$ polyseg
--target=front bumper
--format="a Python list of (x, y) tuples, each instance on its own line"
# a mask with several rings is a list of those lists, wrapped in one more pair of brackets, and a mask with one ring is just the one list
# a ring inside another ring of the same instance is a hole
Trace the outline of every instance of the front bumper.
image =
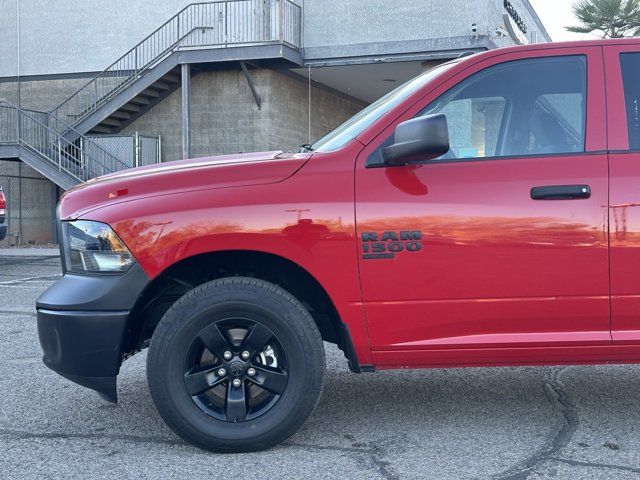
[(41, 295), (36, 304), (39, 340), (44, 353), (43, 362), (51, 369), (74, 382), (95, 390), (104, 398), (113, 402), (117, 402), (116, 380), (122, 357), (122, 347), (126, 334), (130, 315), (140, 295), (150, 281), (140, 266), (136, 264), (124, 275), (76, 275), (68, 273)]

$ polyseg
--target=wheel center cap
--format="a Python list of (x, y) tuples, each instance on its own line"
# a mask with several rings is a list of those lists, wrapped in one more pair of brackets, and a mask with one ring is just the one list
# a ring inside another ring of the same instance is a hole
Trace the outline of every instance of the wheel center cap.
[(237, 377), (242, 375), (244, 371), (244, 363), (238, 360), (234, 361), (229, 364), (229, 371), (231, 375)]

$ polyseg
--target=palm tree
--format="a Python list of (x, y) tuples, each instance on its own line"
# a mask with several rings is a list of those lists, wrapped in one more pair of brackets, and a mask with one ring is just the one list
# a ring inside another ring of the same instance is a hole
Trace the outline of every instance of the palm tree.
[(582, 24), (565, 28), (569, 31), (579, 33), (598, 33), (604, 38), (619, 38), (640, 35), (640, 0), (581, 0), (573, 5), (573, 12)]

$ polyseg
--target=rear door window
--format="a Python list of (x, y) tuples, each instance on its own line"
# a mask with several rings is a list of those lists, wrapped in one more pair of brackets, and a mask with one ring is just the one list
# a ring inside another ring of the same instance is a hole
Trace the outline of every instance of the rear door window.
[(640, 150), (640, 53), (620, 53), (620, 61), (625, 101), (625, 108), (626, 112), (629, 149), (634, 150)]

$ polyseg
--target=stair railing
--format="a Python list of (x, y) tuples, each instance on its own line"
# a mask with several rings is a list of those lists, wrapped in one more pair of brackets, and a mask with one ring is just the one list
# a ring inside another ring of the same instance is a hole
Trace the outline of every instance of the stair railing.
[(70, 124), (75, 124), (92, 113), (179, 48), (218, 47), (282, 43), (298, 49), (301, 45), (301, 28), (302, 20), (301, 7), (290, 0), (224, 0), (220, 1), (194, 3), (185, 7), (76, 92), (50, 113)]
[[(125, 169), (130, 167), (94, 142), (77, 132), (69, 125), (47, 112), (27, 111), (5, 101), (0, 101), (0, 144), (13, 144), (27, 148), (37, 154), (43, 160), (78, 183), (106, 174)], [(70, 131), (74, 133), (75, 141), (70, 141), (58, 131)]]

